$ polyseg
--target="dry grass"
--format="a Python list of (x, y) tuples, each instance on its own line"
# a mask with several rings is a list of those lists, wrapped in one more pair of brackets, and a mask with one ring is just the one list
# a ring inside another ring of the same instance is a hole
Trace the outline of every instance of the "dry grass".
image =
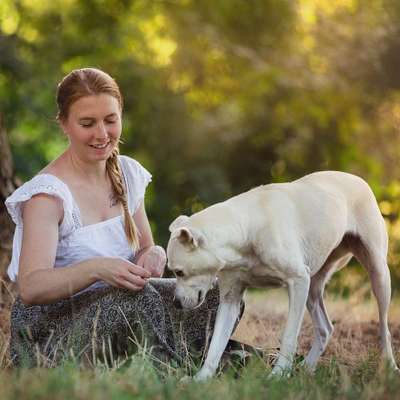
[(0, 368), (6, 368), (10, 367), (10, 362), (8, 352), (8, 346), (10, 331), (10, 309), (16, 295), (16, 289), (15, 284), (10, 283), (8, 280), (2, 279), (0, 281)]
[[(366, 360), (371, 353), (378, 352), (379, 337), (378, 314), (376, 303), (373, 297), (364, 301), (364, 293), (355, 293), (348, 299), (328, 295), (325, 302), (331, 319), (334, 325), (335, 329), (326, 351), (321, 359), (322, 364), (334, 358), (341, 363), (350, 367), (355, 366), (361, 360)], [(246, 295), (246, 308), (245, 313), (235, 333), (236, 339), (267, 349), (273, 349), (279, 347), (280, 339), (286, 320), (288, 303), (286, 290), (280, 289), (278, 290), (260, 291), (252, 292)], [(392, 335), (394, 349), (398, 350), (400, 346), (400, 299), (393, 299), (390, 314), (390, 328)], [(311, 346), (313, 335), (312, 324), (309, 316), (306, 312), (299, 340), (298, 354), (305, 355)], [(395, 350), (395, 355), (399, 354)]]

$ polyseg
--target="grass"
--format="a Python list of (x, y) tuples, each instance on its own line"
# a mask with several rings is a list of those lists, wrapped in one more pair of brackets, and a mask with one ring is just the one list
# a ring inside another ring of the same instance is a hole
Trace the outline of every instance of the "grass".
[[(300, 367), (296, 367), (291, 377), (282, 379), (267, 379), (271, 366), (268, 361), (254, 356), (246, 367), (231, 366), (218, 376), (203, 383), (190, 382), (185, 385), (179, 381), (188, 371), (183, 368), (163, 367), (157, 370), (144, 350), (121, 362), (115, 362), (112, 368), (99, 363), (91, 368), (83, 368), (72, 361), (54, 369), (16, 369), (11, 367), (7, 352), (8, 344), (9, 304), (5, 303), (0, 313), (0, 396), (1, 400), (14, 399), (22, 400), (39, 399), (105, 399), (109, 400), (140, 399), (185, 399), (202, 400), (220, 398), (228, 400), (285, 399), (400, 399), (400, 375), (379, 366), (377, 313), (374, 301), (366, 298), (364, 291), (357, 298), (357, 293), (346, 299), (328, 296), (327, 306), (335, 327), (335, 333), (314, 375), (310, 375)], [(246, 300), (246, 312), (235, 334), (237, 339), (272, 350), (279, 345), (279, 340), (286, 318), (287, 299), (284, 291), (275, 290), (267, 292), (251, 292)], [(391, 327), (394, 349), (400, 349), (400, 299), (394, 299), (391, 312)], [(307, 315), (301, 333), (298, 352), (304, 356), (309, 347), (312, 339), (312, 325)]]
[(181, 384), (179, 380), (182, 375), (181, 371), (157, 373), (149, 361), (139, 356), (132, 356), (129, 366), (116, 369), (111, 369), (99, 366), (91, 370), (83, 370), (71, 363), (54, 369), (6, 370), (0, 375), (1, 399), (8, 399), (95, 399), (169, 399), (173, 400), (182, 399), (200, 400), (222, 398), (231, 400), (278, 399), (368, 399), (395, 399), (400, 391), (400, 378), (388, 370), (376, 370), (373, 366), (375, 357), (360, 362), (357, 368), (350, 370), (334, 360), (318, 368), (314, 377), (299, 369), (291, 378), (279, 379), (267, 379), (268, 366), (257, 358), (239, 373), (232, 368), (223, 374), (204, 383)]

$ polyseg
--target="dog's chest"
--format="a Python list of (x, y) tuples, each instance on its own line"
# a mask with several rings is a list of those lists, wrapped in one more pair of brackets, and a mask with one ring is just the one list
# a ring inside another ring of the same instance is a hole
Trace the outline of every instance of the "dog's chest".
[(240, 274), (240, 279), (246, 286), (251, 287), (280, 287), (285, 285), (285, 278), (281, 272), (277, 270), (264, 266), (255, 266), (248, 270), (242, 270)]

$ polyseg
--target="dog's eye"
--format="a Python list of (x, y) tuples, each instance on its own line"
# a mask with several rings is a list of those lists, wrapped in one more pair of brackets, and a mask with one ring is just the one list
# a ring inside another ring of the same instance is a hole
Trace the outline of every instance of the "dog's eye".
[(184, 277), (184, 272), (181, 270), (176, 270), (174, 271), (176, 276), (179, 277)]

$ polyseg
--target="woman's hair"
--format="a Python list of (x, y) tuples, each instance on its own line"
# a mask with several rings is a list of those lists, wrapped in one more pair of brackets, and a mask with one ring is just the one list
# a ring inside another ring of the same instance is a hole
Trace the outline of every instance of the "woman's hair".
[[(58, 108), (57, 121), (65, 121), (68, 117), (70, 107), (73, 103), (84, 96), (104, 94), (108, 94), (116, 98), (122, 112), (123, 104), (123, 100), (118, 86), (114, 79), (106, 73), (98, 69), (92, 68), (75, 69), (64, 77), (58, 85), (56, 98)], [(106, 163), (106, 169), (112, 185), (113, 194), (116, 200), (122, 204), (124, 212), (125, 230), (128, 240), (134, 250), (139, 249), (139, 232), (128, 209), (127, 196), (123, 182), (122, 174), (118, 159), (119, 149), (117, 144)]]

